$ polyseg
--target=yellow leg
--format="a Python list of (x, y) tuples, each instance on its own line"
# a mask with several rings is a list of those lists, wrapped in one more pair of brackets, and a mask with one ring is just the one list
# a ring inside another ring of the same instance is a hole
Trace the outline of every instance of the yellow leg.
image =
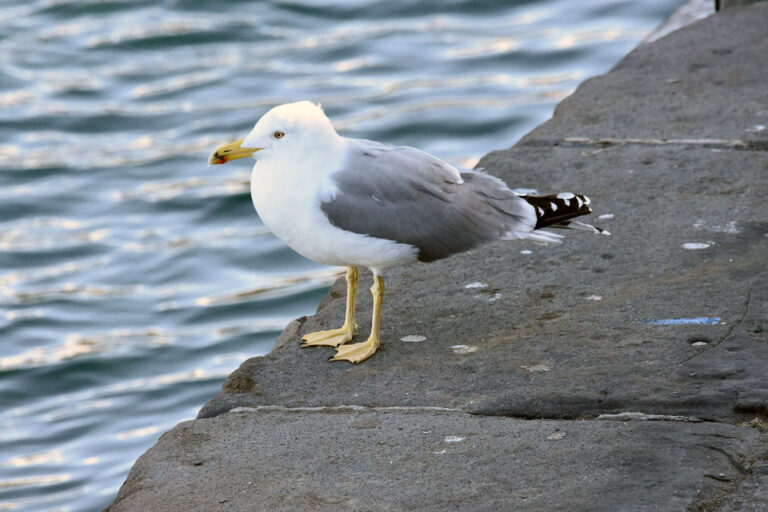
[(384, 285), (383, 278), (374, 274), (374, 283), (371, 289), (373, 297), (373, 312), (371, 333), (368, 339), (364, 342), (346, 345), (338, 347), (336, 353), (329, 361), (336, 361), (345, 360), (354, 363), (358, 363), (366, 359), (375, 353), (380, 344), (379, 334), (380, 326), (381, 307), (384, 290)]
[(329, 346), (336, 347), (352, 340), (354, 333), (357, 328), (355, 321), (355, 298), (357, 286), (358, 274), (358, 269), (351, 265), (347, 270), (346, 278), (347, 282), (347, 296), (345, 320), (342, 328), (306, 334), (302, 337), (303, 343), (300, 347), (319, 346)]

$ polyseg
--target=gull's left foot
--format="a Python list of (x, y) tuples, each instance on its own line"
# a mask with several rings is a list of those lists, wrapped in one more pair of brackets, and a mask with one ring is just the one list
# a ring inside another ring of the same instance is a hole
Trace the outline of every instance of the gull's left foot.
[(367, 341), (358, 343), (343, 345), (339, 346), (336, 350), (336, 354), (327, 360), (331, 361), (348, 361), (352, 363), (360, 363), (375, 353), (379, 345), (379, 339), (369, 338)]
[(352, 340), (356, 326), (352, 327), (345, 325), (340, 328), (336, 329), (311, 333), (305, 335), (301, 338), (304, 343), (300, 344), (302, 348), (313, 346), (326, 346), (337, 347)]

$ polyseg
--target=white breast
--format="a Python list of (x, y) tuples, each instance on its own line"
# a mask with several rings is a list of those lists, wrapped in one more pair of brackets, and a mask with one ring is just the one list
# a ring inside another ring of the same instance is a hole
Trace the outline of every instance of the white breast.
[(332, 226), (320, 208), (321, 200), (336, 192), (328, 171), (338, 168), (341, 162), (315, 162), (305, 159), (291, 168), (289, 162), (278, 162), (266, 159), (254, 165), (251, 177), (251, 194), (254, 205), (261, 219), (273, 233), (295, 251), (307, 258), (324, 264), (338, 266), (356, 265), (369, 267), (379, 274), (389, 267), (417, 261), (418, 250), (412, 246), (341, 230)]

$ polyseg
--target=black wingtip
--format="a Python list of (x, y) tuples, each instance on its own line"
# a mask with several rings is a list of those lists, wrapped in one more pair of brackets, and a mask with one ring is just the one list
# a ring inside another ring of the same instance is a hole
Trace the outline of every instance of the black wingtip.
[(521, 197), (534, 207), (537, 217), (536, 229), (542, 228), (555, 225), (576, 217), (592, 213), (589, 197), (584, 195), (565, 192), (563, 193), (540, 196), (523, 195)]

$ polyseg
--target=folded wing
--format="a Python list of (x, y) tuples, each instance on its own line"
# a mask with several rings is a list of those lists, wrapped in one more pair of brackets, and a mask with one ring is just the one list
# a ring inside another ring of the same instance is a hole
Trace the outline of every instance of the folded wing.
[(321, 208), (333, 226), (349, 231), (418, 247), (420, 261), (434, 261), (497, 239), (506, 238), (524, 238), (537, 225), (534, 207), (510, 190), (501, 180), (478, 171), (459, 171), (436, 157), (412, 147), (396, 147), (365, 140), (348, 140), (349, 146), (344, 167), (331, 176), (338, 192), (331, 198), (321, 203)]

